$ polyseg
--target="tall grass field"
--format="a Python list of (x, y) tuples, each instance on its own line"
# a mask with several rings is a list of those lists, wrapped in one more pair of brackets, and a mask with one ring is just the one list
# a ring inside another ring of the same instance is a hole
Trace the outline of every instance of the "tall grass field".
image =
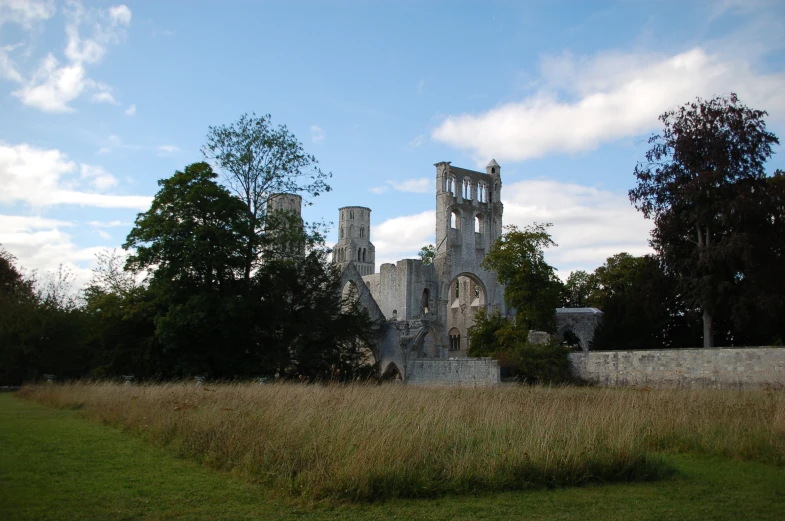
[(538, 387), (506, 386), (482, 389), (435, 388), (388, 385), (219, 384), (202, 386), (180, 383), (129, 386), (111, 383), (77, 383), (69, 384), (26, 386), (19, 392), (23, 397), (59, 408), (80, 409), (87, 417), (132, 431), (147, 440), (217, 468), (231, 470), (296, 495), (317, 498), (364, 500), (397, 497), (426, 497), (452, 493), (468, 493), (572, 485), (594, 482), (649, 480), (664, 477), (673, 471), (656, 454), (665, 451), (700, 453), (785, 465), (785, 394), (781, 391), (747, 390), (641, 390), (574, 387)]

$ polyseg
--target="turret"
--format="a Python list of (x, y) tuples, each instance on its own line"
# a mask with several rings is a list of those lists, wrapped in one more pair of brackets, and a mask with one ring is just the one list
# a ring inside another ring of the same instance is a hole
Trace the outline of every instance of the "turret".
[(375, 247), (370, 241), (370, 208), (355, 206), (339, 208), (339, 239), (333, 250), (333, 262), (340, 265), (342, 269), (347, 265), (349, 261), (353, 261), (361, 275), (369, 275), (375, 273)]

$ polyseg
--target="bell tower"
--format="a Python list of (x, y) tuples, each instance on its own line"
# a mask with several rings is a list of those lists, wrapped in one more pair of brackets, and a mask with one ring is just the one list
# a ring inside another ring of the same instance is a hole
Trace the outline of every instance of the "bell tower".
[(349, 261), (353, 261), (361, 275), (370, 275), (375, 273), (375, 247), (370, 241), (370, 209), (366, 207), (348, 206), (339, 209), (339, 239), (333, 249), (332, 260), (343, 269)]

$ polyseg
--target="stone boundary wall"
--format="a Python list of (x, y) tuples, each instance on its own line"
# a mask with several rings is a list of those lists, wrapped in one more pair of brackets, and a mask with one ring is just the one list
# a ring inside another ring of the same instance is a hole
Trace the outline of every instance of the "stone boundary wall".
[(785, 387), (785, 347), (751, 347), (745, 348), (683, 349), (664, 350), (600, 351), (569, 354), (573, 375), (594, 384), (617, 387), (710, 388), (724, 388)]
[(412, 359), (407, 366), (406, 383), (420, 385), (482, 386), (498, 385), (501, 381), (500, 376), (500, 367), (497, 361), (489, 358), (454, 358), (450, 359)]

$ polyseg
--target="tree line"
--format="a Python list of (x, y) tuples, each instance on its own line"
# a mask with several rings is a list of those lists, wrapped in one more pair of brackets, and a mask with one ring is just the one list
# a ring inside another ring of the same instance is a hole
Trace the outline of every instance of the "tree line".
[[(637, 185), (628, 192), (631, 203), (655, 224), (650, 241), (655, 254), (636, 257), (624, 252), (613, 256), (593, 272), (575, 271), (563, 283), (544, 259), (545, 248), (556, 246), (549, 233), (550, 224), (536, 224), (520, 229), (510, 225), (485, 258), (484, 267), (497, 273), (500, 282), (506, 285), (505, 296), (507, 306), (515, 311), (513, 321), (481, 312), (472, 333), (469, 355), (490, 355), (507, 362), (514, 372), (537, 379), (558, 379), (566, 370), (563, 344), (530, 346), (527, 335), (530, 329), (555, 333), (555, 307), (596, 307), (604, 312), (604, 321), (595, 334), (591, 349), (600, 350), (761, 345), (785, 344), (785, 275), (785, 174), (779, 169), (769, 176), (763, 167), (780, 140), (765, 128), (766, 112), (745, 107), (734, 94), (708, 100), (698, 99), (661, 115), (662, 131), (649, 138), (650, 149), (633, 170)], [(430, 252), (424, 247), (421, 257)]]
[[(109, 252), (100, 253), (91, 283), (78, 296), (67, 292), (69, 275), (61, 269), (54, 278), (41, 284), (33, 274), (26, 274), (10, 253), (0, 248), (0, 384), (15, 384), (53, 374), (60, 378), (96, 377), (101, 378), (132, 374), (141, 379), (189, 378), (197, 375), (224, 379), (262, 377), (344, 380), (368, 376), (380, 328), (355, 301), (341, 299), (340, 274), (328, 259), (320, 224), (304, 224), (296, 212), (274, 209), (273, 200), (279, 193), (296, 193), (311, 198), (330, 190), (327, 174), (284, 126), (273, 127), (268, 116), (245, 115), (231, 125), (210, 127), (204, 151), (205, 161), (194, 163), (158, 182), (159, 188), (148, 211), (139, 214), (123, 246), (128, 255)], [(216, 165), (223, 173), (224, 185), (210, 164)]]
[[(303, 194), (307, 201), (330, 189), (326, 174), (285, 126), (273, 127), (269, 116), (245, 115), (230, 125), (209, 128), (202, 160), (161, 181), (150, 209), (138, 215), (124, 245), (128, 256), (105, 252), (99, 256), (92, 281), (77, 299), (67, 291), (68, 275), (61, 270), (44, 283), (24, 272), (10, 253), (0, 248), (0, 383), (13, 384), (51, 374), (65, 378), (134, 375), (140, 378), (170, 378), (206, 375), (215, 378), (274, 377), (304, 379), (349, 379), (368, 375), (381, 328), (354, 300), (341, 300), (340, 275), (328, 261), (321, 223), (306, 224), (293, 211), (272, 211), (276, 193)], [(596, 307), (604, 311), (604, 321), (594, 338), (592, 349), (648, 349), (678, 347), (782, 344), (785, 337), (785, 278), (780, 273), (785, 260), (785, 175), (779, 170), (769, 176), (763, 168), (779, 139), (765, 128), (766, 112), (747, 108), (733, 95), (688, 103), (659, 117), (664, 129), (649, 139), (651, 149), (633, 171), (637, 184), (629, 193), (631, 203), (655, 224), (650, 243), (656, 253), (646, 256), (614, 255), (593, 272), (575, 271), (563, 283), (544, 259), (544, 250), (555, 245), (547, 223), (520, 228), (509, 226), (484, 259), (484, 267), (497, 273), (514, 320), (480, 311), (471, 336), (469, 355), (494, 356), (518, 373), (546, 380), (565, 377), (567, 344), (530, 345), (529, 330), (555, 332), (555, 307)], [(436, 250), (427, 246), (419, 253), (425, 262), (432, 262)]]

